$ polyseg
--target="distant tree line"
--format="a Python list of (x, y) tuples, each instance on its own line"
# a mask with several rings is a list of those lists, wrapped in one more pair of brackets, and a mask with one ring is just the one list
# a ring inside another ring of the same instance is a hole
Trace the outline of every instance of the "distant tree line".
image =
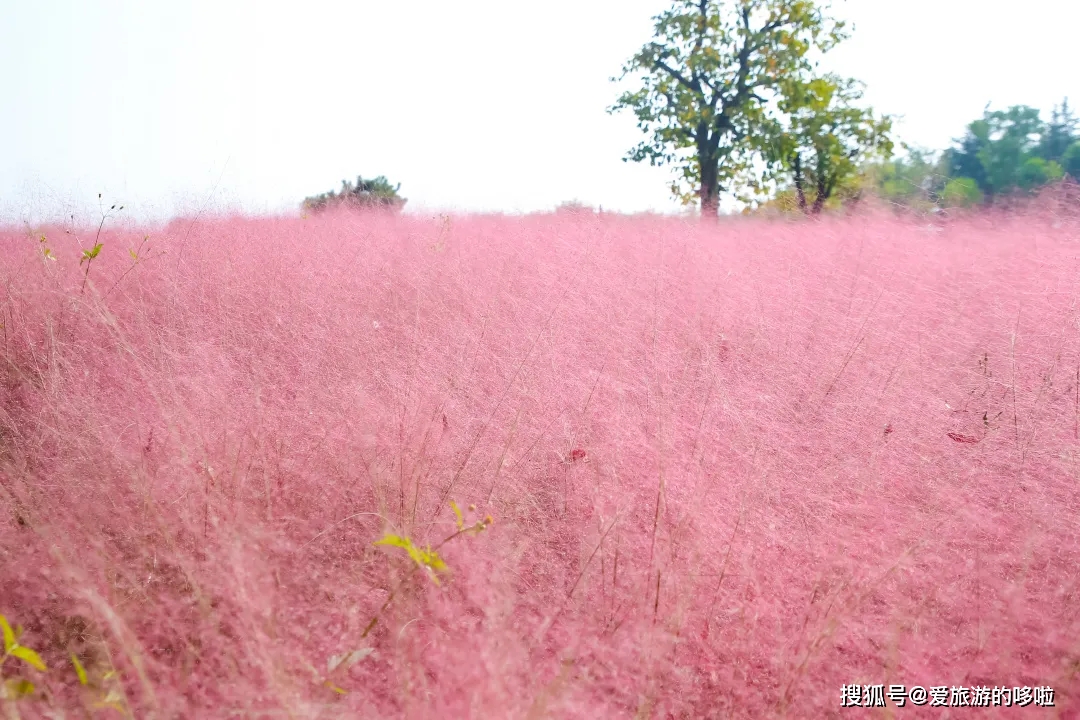
[(908, 147), (903, 157), (894, 157), (893, 119), (861, 105), (863, 86), (857, 80), (818, 72), (819, 58), (849, 36), (844, 22), (831, 18), (827, 0), (673, 0), (670, 8), (655, 17), (653, 38), (624, 65), (622, 74), (612, 80), (636, 79), (637, 87), (622, 93), (608, 112), (631, 111), (646, 138), (627, 153), (626, 160), (676, 167), (677, 177), (670, 190), (686, 204), (698, 203), (704, 216), (717, 216), (720, 195), (727, 192), (748, 204), (812, 214), (858, 200), (870, 192), (894, 203), (928, 208), (986, 203), (1033, 191), (1065, 176), (1080, 178), (1080, 154), (1076, 121), (1066, 101), (1054, 108), (1050, 121), (1041, 121), (1038, 110), (1023, 105), (992, 112), (987, 108), (953, 147), (939, 154)]
[(901, 205), (921, 208), (992, 205), (1008, 199), (1031, 194), (1047, 184), (1066, 178), (1080, 182), (1080, 138), (1077, 121), (1066, 99), (1054, 107), (1048, 121), (1041, 120), (1039, 109), (1020, 105), (1001, 111), (984, 110), (983, 117), (968, 125), (963, 136), (954, 141), (954, 145), (939, 154), (911, 148), (905, 157), (864, 167), (865, 181), (884, 199)]

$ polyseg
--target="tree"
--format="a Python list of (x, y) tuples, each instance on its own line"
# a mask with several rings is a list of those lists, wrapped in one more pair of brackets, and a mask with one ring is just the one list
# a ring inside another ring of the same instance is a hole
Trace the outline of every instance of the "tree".
[(1080, 182), (1080, 140), (1069, 146), (1062, 158), (1063, 171), (1076, 181)]
[(982, 119), (971, 123), (965, 136), (958, 142), (959, 146), (948, 152), (950, 175), (954, 177), (970, 177), (989, 198), (1006, 194), (1025, 183), (1034, 182), (1039, 175), (1038, 163), (1028, 164), (1031, 159), (1037, 157), (1040, 144), (1046, 132), (1046, 124), (1040, 119), (1038, 110), (1027, 106), (1014, 106), (1005, 111), (990, 112), (987, 108)]
[[(863, 97), (862, 83), (830, 74), (806, 82), (796, 79), (784, 82), (779, 106), (784, 119), (774, 124), (772, 145), (767, 157), (773, 164), (779, 177), (789, 179), (794, 189), (798, 206), (804, 213), (819, 214), (833, 193), (840, 188), (849, 187), (857, 195), (855, 180), (862, 166), (872, 160), (887, 160), (893, 152), (893, 142), (889, 135), (892, 127), (892, 118), (888, 116), (876, 117), (871, 109), (858, 107), (854, 104)], [(807, 193), (812, 193), (813, 203), (808, 208)]]
[(1066, 152), (1071, 145), (1078, 140), (1076, 135), (1077, 125), (1077, 120), (1072, 114), (1066, 97), (1060, 106), (1055, 106), (1052, 111), (1050, 120), (1046, 125), (1045, 130), (1041, 138), (1039, 148), (1039, 155), (1046, 161), (1061, 163)]
[(932, 211), (937, 207), (948, 180), (947, 172), (943, 166), (943, 159), (928, 150), (903, 144), (904, 156), (891, 158), (882, 162), (867, 163), (862, 169), (864, 185), (884, 200), (892, 204), (920, 211)]
[(397, 195), (400, 185), (394, 186), (383, 176), (368, 180), (358, 176), (356, 183), (344, 180), (339, 194), (333, 191), (306, 198), (301, 206), (304, 211), (314, 212), (339, 205), (368, 208), (378, 208), (399, 211), (408, 200)]
[(1024, 190), (1030, 191), (1055, 180), (1061, 179), (1064, 174), (1060, 165), (1055, 162), (1046, 160), (1037, 156), (1033, 156), (1026, 159), (1017, 172), (1017, 185)]
[(812, 49), (825, 52), (846, 37), (843, 23), (830, 19), (814, 0), (675, 0), (672, 8), (654, 17), (654, 38), (626, 63), (615, 82), (632, 75), (641, 75), (641, 89), (624, 92), (608, 112), (631, 109), (647, 138), (629, 152), (625, 160), (649, 161), (651, 165), (676, 165), (681, 178), (673, 183), (672, 191), (685, 202), (700, 201), (702, 215), (716, 217), (720, 196), (763, 149), (760, 138), (769, 114), (768, 103), (775, 99), (780, 78), (806, 77), (813, 68), (809, 54)]
[(970, 123), (966, 133), (960, 140), (954, 141), (959, 145), (946, 151), (944, 158), (949, 177), (964, 177), (972, 179), (980, 189), (989, 187), (988, 175), (980, 157), (980, 151), (990, 143), (990, 128), (987, 120), (983, 119)]
[(941, 201), (947, 207), (968, 207), (982, 202), (983, 195), (974, 179), (966, 177), (958, 177), (950, 180), (945, 186), (941, 194)]

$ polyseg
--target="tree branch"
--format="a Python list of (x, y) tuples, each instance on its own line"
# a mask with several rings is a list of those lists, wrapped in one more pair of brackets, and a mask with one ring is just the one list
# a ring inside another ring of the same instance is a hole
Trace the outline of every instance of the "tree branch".
[[(654, 69), (662, 70), (666, 72), (683, 86), (692, 91), (695, 91), (694, 85), (676, 70), (667, 65), (662, 59), (656, 59), (654, 62)], [(700, 95), (700, 87), (696, 92)]]
[[(750, 46), (750, 52), (754, 52), (762, 48), (767, 44), (769, 34), (779, 29), (788, 22), (783, 16), (778, 16), (762, 27), (763, 28), (753, 35), (757, 38), (757, 42)], [(746, 28), (749, 31), (748, 25)]]
[[(701, 51), (703, 45), (708, 16), (708, 0), (699, 0), (699, 6), (698, 33), (691, 54), (691, 58)], [(700, 82), (704, 76), (699, 71), (695, 70), (692, 76), (693, 88), (697, 93), (701, 94)]]

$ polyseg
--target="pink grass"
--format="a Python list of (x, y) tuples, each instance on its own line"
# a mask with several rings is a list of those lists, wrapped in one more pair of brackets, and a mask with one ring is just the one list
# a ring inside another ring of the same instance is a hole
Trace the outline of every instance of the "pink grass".
[[(338, 213), (302, 219), (219, 219), (150, 230), (150, 258), (131, 268), (143, 232), (106, 229), (84, 293), (77, 241), (57, 228), (41, 228), (58, 261), (42, 260), (38, 235), (9, 229), (0, 238), (0, 612), (26, 627), (23, 643), (40, 651), (50, 672), (25, 671), (40, 691), (19, 705), (26, 717), (92, 705), (98, 691), (78, 686), (68, 653), (78, 654), (95, 684), (114, 667), (135, 717), (817, 717), (862, 715), (840, 709), (841, 684), (1053, 686), (1058, 717), (1080, 714), (1080, 234), (1075, 223), (1049, 217), (973, 218), (942, 227), (870, 216), (811, 224), (728, 222), (712, 228), (668, 219), (583, 216), (453, 218), (451, 222)], [(495, 525), (439, 548), (450, 570), (439, 585), (411, 569), (404, 551), (372, 544), (388, 531), (434, 546), (456, 531), (451, 499), (474, 521), (490, 514)], [(346, 695), (326, 687), (328, 658), (362, 648), (375, 651), (330, 678)], [(938, 708), (907, 708), (904, 717), (937, 716)]]

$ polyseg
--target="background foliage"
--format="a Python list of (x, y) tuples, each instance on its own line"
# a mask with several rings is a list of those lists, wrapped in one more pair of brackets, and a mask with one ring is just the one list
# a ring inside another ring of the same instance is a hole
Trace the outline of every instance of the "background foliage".
[(319, 211), (330, 207), (344, 205), (371, 208), (383, 208), (399, 212), (408, 200), (399, 196), (400, 183), (394, 187), (383, 175), (367, 181), (359, 175), (355, 184), (350, 181), (343, 180), (341, 190), (335, 194), (334, 190), (304, 199), (302, 206), (303, 211)]

